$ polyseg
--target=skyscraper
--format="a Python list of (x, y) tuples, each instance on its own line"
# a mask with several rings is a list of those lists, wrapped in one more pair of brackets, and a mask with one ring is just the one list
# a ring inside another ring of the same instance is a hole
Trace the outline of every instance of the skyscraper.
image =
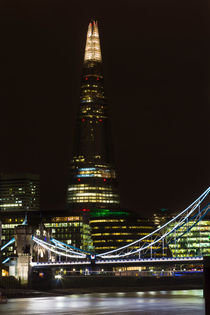
[(104, 82), (102, 66), (102, 61), (98, 28), (97, 22), (93, 21), (88, 26), (84, 60), (83, 71), (81, 82), (80, 103), (77, 119), (77, 126), (74, 153), (71, 163), (69, 181), (67, 195), (67, 203), (69, 208), (73, 208), (74, 210), (95, 211), (99, 214), (105, 210), (116, 209), (120, 203), (119, 192), (118, 192), (116, 175), (113, 163), (113, 156), (111, 142), (110, 122), (108, 116), (108, 109), (107, 102), (104, 91)]
[(116, 173), (114, 168), (110, 126), (107, 102), (104, 91), (104, 83), (99, 35), (97, 22), (93, 21), (89, 24), (87, 35), (81, 84), (79, 111), (77, 118), (77, 126), (73, 160), (71, 162), (67, 195), (67, 202), (68, 208), (74, 211), (88, 215), (91, 229), (91, 235), (95, 251), (99, 252), (119, 247), (131, 242), (151, 231), (152, 227), (148, 220), (138, 218), (123, 208), (120, 202)]

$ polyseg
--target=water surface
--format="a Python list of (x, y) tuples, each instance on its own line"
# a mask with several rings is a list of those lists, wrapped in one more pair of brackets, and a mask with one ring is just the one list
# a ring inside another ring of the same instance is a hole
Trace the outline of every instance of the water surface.
[(130, 315), (128, 314), (164, 315), (168, 314), (173, 315), (205, 315), (204, 307), (203, 290), (180, 290), (178, 291), (158, 291), (123, 293), (124, 292), (112, 293), (103, 293), (81, 294), (69, 295), (58, 297), (25, 298), (15, 299), (9, 299), (8, 304), (0, 305), (0, 315), (36, 315), (67, 314), (84, 315), (117, 314)]

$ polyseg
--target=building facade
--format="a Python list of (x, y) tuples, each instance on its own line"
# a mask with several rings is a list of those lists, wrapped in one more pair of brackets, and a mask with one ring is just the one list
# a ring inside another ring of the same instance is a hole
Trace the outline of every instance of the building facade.
[[(210, 255), (210, 215), (208, 211), (204, 217), (197, 223), (193, 219), (184, 225), (177, 229), (167, 237), (169, 243), (167, 247), (168, 252), (167, 256), (178, 257), (188, 257), (203, 256)], [(165, 209), (161, 209), (154, 212), (153, 217), (154, 225), (157, 229), (175, 217), (179, 213), (173, 213)], [(175, 223), (170, 223), (165, 232), (169, 232), (174, 226), (177, 222)], [(208, 203), (205, 207), (209, 207)], [(186, 231), (189, 229), (188, 233)], [(172, 241), (169, 240), (172, 238)]]
[[(35, 221), (39, 220), (40, 202), (40, 179), (39, 175), (33, 174), (2, 174), (0, 177), (0, 216), (2, 232), (1, 241), (1, 248), (3, 247), (2, 254), (2, 261), (5, 261), (5, 259), (14, 256), (15, 252), (15, 243), (10, 241), (14, 238), (14, 231), (16, 227), (30, 221), (33, 225), (34, 217), (36, 217)], [(9, 244), (6, 246), (4, 245)]]
[(93, 242), (91, 236), (89, 221), (89, 217), (85, 214), (81, 214), (77, 213), (78, 214), (69, 213), (69, 211), (63, 211), (59, 210), (57, 211), (51, 211), (53, 212), (48, 211), (43, 214), (42, 218), (42, 222), (49, 231), (51, 237), (74, 247), (90, 252), (93, 250)]
[(172, 256), (177, 257), (185, 257), (206, 256), (210, 256), (210, 213), (208, 212), (203, 219), (196, 224), (194, 220), (189, 221), (188, 226), (190, 232), (186, 233), (186, 229), (184, 226), (174, 232), (174, 236), (176, 232), (177, 242), (170, 243), (169, 246), (170, 250), (172, 254)]
[(30, 174), (9, 174), (5, 175), (0, 175), (0, 212), (25, 212), (40, 211), (40, 179), (38, 175)]

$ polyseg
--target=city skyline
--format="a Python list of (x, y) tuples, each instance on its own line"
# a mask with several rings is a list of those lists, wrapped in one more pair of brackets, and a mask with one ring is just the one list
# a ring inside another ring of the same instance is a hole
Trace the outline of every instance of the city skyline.
[[(72, 8), (63, 2), (57, 7), (53, 2), (48, 11), (41, 4), (33, 5), (29, 8), (23, 0), (21, 10), (15, 12), (2, 10), (4, 30), (1, 55), (3, 62), (1, 77), (1, 96), (4, 113), (1, 118), (2, 149), (0, 173), (31, 172), (41, 174), (42, 188), (42, 209), (59, 209), (64, 207), (67, 182), (68, 165), (73, 153), (73, 140), (75, 132), (76, 113), (79, 101), (79, 90), (83, 56), (83, 44), (86, 33), (86, 26), (92, 14), (99, 22), (105, 77), (105, 87), (109, 102), (115, 157), (115, 163), (119, 179), (122, 201), (124, 205), (143, 216), (159, 208), (168, 208), (172, 210), (181, 210), (196, 196), (207, 188), (208, 174), (206, 167), (208, 159), (207, 152), (207, 117), (205, 57), (204, 53), (205, 23), (200, 19), (192, 19), (196, 10), (202, 10), (192, 3), (190, 7), (183, 5), (182, 10), (175, 3), (172, 11), (166, 1), (162, 10), (156, 4), (136, 3), (132, 2), (132, 6), (122, 5), (121, 15), (117, 15), (117, 4), (112, 4), (113, 9), (110, 13), (110, 2), (95, 9), (88, 4), (89, 8), (81, 12), (76, 3)], [(17, 15), (21, 12), (23, 16), (19, 24)]]

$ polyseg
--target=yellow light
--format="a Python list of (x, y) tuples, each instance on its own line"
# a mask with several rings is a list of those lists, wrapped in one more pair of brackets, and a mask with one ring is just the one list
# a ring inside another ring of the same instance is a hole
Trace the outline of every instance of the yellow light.
[(7, 270), (3, 269), (2, 270), (2, 276), (4, 277), (9, 276), (9, 274)]

